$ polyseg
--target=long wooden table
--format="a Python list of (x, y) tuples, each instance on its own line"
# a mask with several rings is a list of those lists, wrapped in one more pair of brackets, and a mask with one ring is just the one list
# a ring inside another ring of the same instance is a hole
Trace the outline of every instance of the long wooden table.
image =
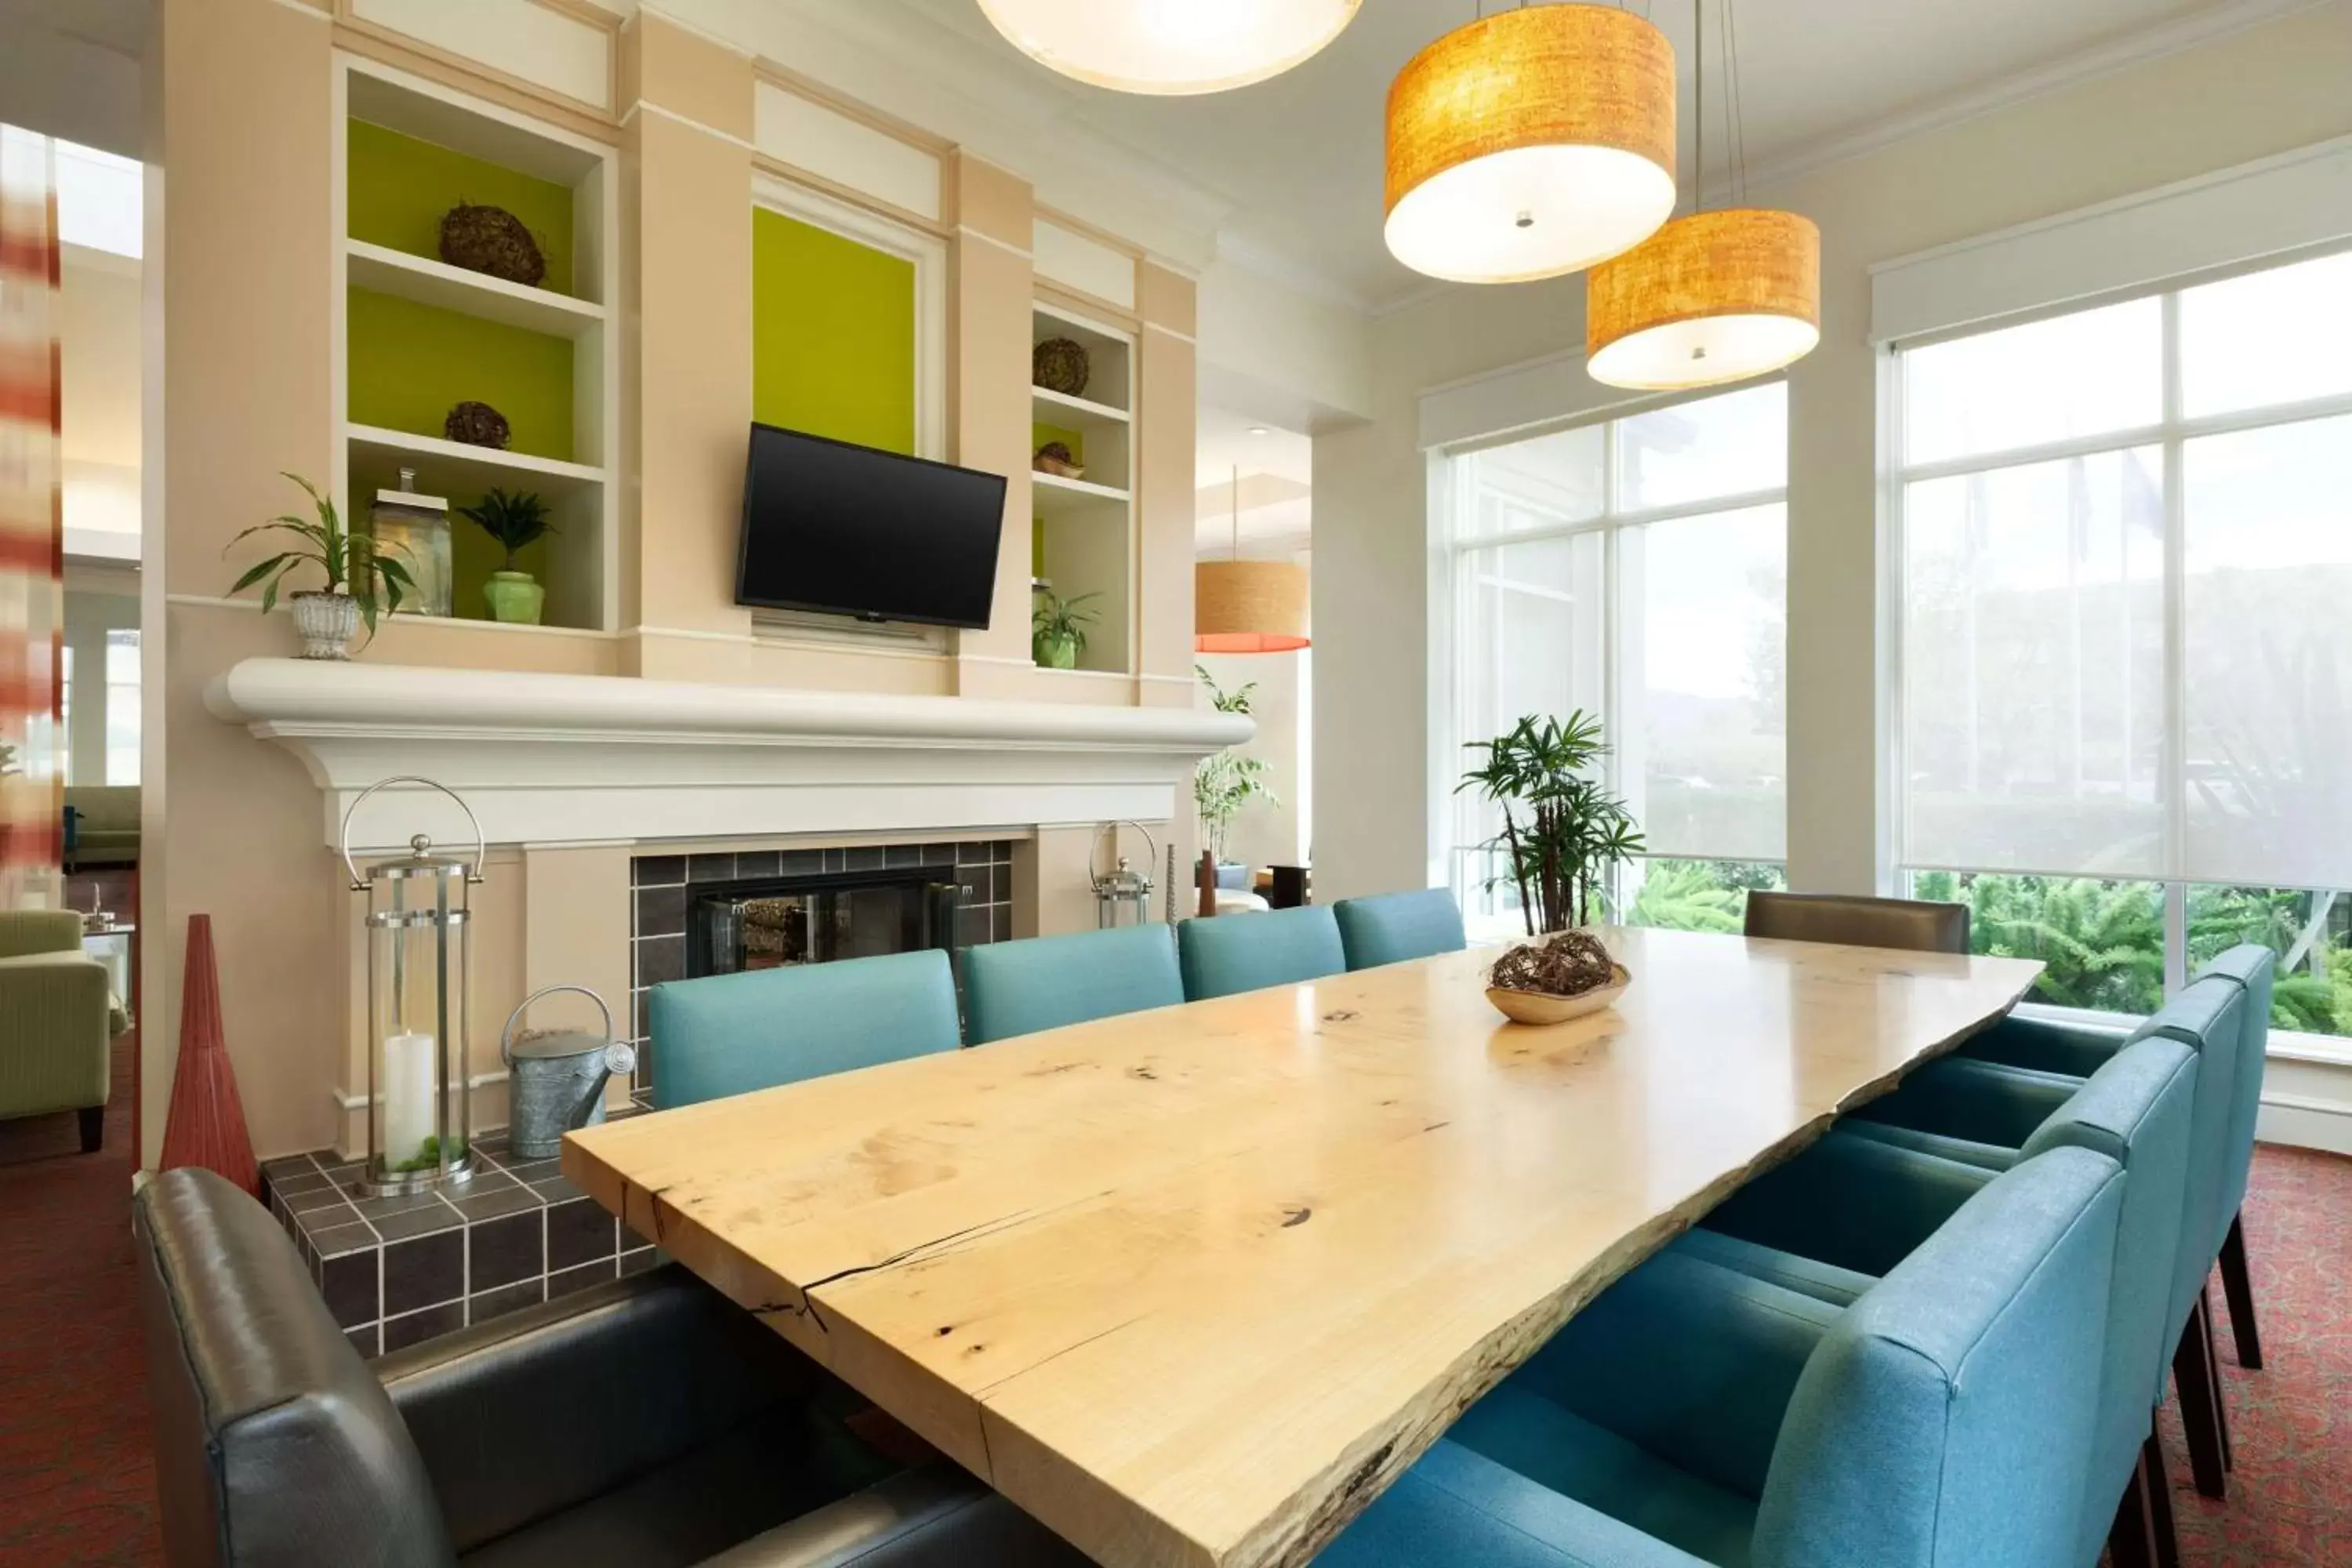
[(1629, 930), (1604, 933), (1636, 979), (1616, 1009), (1548, 1030), (1507, 1026), (1483, 998), (1485, 952), (1469, 952), (1089, 1024), (572, 1132), (562, 1169), (606, 1206), (971, 1471), (1107, 1565), (1303, 1563), (1472, 1404), (1587, 1301), (1750, 1177), (1816, 1139), (1843, 1112), (2007, 1012), (2039, 973), (2032, 963)]

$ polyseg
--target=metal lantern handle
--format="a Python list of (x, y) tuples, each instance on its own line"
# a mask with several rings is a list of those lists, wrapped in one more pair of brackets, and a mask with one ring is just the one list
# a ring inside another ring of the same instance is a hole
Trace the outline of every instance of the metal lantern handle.
[(608, 1045), (614, 1038), (614, 1020), (609, 1005), (596, 991), (583, 985), (565, 984), (544, 987), (524, 998), (509, 1015), (500, 1033), (500, 1058), (503, 1064), (511, 1069), (513, 1066), (511, 1047), (515, 1027), (528, 1009), (535, 1003), (550, 995), (561, 993), (573, 993), (587, 996), (597, 1005), (604, 1018), (604, 1034)]
[[(1146, 837), (1149, 853), (1149, 863), (1158, 859), (1158, 847), (1153, 837), (1143, 824), (1133, 819), (1122, 819), (1112, 824), (1112, 837), (1115, 848), (1118, 826), (1133, 826)], [(1089, 858), (1089, 878), (1092, 884), (1099, 885), (1103, 879), (1097, 864), (1102, 836), (1098, 834), (1090, 845)]]
[(346, 810), (341, 830), (341, 852), (351, 878), (350, 887), (352, 891), (364, 891), (368, 885), (357, 869), (351, 846), (351, 827), (361, 805), (373, 795), (394, 784), (418, 784), (439, 791), (457, 804), (465, 814), (476, 839), (476, 851), (471, 867), (467, 871), (467, 883), (479, 886), (486, 880), (481, 870), (486, 858), (486, 840), (477, 816), (462, 797), (446, 786), (421, 776), (404, 775), (384, 779), (362, 791)]

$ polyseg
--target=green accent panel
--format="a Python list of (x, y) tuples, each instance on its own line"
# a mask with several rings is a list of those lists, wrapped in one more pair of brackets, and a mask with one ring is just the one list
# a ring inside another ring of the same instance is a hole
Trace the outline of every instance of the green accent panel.
[(349, 409), (352, 422), (434, 437), (442, 436), (447, 413), (459, 401), (486, 402), (508, 418), (514, 451), (563, 460), (572, 459), (573, 343), (567, 341), (363, 289), (352, 289), (347, 300)]
[[(420, 462), (419, 489), (442, 496), (451, 503), (453, 589), (452, 606), (455, 619), (483, 621), (493, 619), (482, 593), (490, 573), (504, 568), (506, 552), (478, 526), (458, 513), (457, 508), (477, 505), (482, 497), (478, 490), (435, 489), (431, 458)], [(377, 490), (397, 489), (397, 462), (370, 455), (352, 463), (349, 492), (355, 519), (363, 524)], [(549, 550), (566, 545), (566, 531), (536, 542), (520, 552), (517, 565), (544, 584), (548, 581)], [(522, 482), (503, 487), (511, 492), (530, 490), (527, 476), (517, 476)], [(569, 522), (560, 507), (555, 521), (556, 529), (568, 531)]]
[(913, 263), (761, 207), (753, 209), (753, 417), (756, 421), (903, 454), (913, 454), (916, 444), (915, 268)]
[(441, 219), (461, 202), (499, 206), (515, 215), (535, 237), (548, 265), (542, 287), (569, 295), (572, 289), (573, 205), (571, 189), (356, 119), (349, 122), (347, 144), (348, 219), (350, 237), (437, 260)]

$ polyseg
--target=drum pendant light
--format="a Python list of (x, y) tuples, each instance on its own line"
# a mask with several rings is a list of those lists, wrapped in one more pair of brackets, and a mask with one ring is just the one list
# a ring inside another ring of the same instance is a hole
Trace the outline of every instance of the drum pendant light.
[[(1740, 381), (1782, 368), (1810, 353), (1820, 338), (1820, 233), (1813, 222), (1796, 214), (1739, 205), (1703, 211), (1705, 92), (1704, 49), (1700, 49), (1697, 129), (1700, 139), (1692, 213), (1669, 223), (1637, 247), (1593, 269), (1587, 281), (1588, 371), (1604, 384), (1640, 390), (1686, 390)], [(1720, 0), (1733, 156), (1735, 192), (1745, 184), (1744, 158), (1738, 128), (1736, 37), (1731, 0)], [(1701, 5), (1694, 0), (1695, 27)]]
[(1307, 647), (1308, 574), (1305, 568), (1289, 562), (1244, 561), (1238, 555), (1238, 468), (1233, 471), (1233, 557), (1225, 561), (1202, 561), (1195, 563), (1196, 653), (1248, 654), (1287, 652)]
[(1613, 5), (1532, 4), (1475, 21), (1433, 42), (1406, 65), (1391, 87), (1387, 119), (1386, 243), (1400, 262), (1425, 275), (1458, 282), (1501, 283), (1554, 277), (1590, 266), (1639, 244), (1671, 216), (1675, 201), (1675, 79), (1673, 51), (1663, 33), (1646, 20)]
[(1350, 25), (1361, 0), (979, 0), (981, 11), (999, 32), (1023, 51), (1062, 75), (1108, 89), (1150, 95), (1202, 94), (1239, 88), (1282, 74), (1319, 52)]

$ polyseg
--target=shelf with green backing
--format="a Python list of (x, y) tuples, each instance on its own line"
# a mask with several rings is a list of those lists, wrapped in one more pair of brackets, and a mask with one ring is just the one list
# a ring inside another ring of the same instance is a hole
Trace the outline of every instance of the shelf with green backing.
[(346, 430), (353, 452), (388, 456), (419, 471), (421, 488), (431, 493), (459, 493), (495, 487), (512, 488), (520, 484), (556, 491), (603, 486), (606, 472), (600, 468), (373, 426), (352, 424)]
[(1125, 426), (1130, 423), (1130, 415), (1124, 409), (1033, 385), (1033, 421), (1040, 424), (1085, 428), (1113, 426)]
[(1081, 479), (1068, 479), (1041, 471), (1033, 472), (1033, 510), (1038, 517), (1048, 519), (1098, 513), (1124, 521), (1124, 510), (1130, 498), (1129, 491)]
[(510, 327), (551, 336), (577, 339), (602, 326), (607, 317), (604, 306), (544, 289), (517, 284), (386, 247), (355, 239), (345, 241), (348, 282), (352, 286)]

